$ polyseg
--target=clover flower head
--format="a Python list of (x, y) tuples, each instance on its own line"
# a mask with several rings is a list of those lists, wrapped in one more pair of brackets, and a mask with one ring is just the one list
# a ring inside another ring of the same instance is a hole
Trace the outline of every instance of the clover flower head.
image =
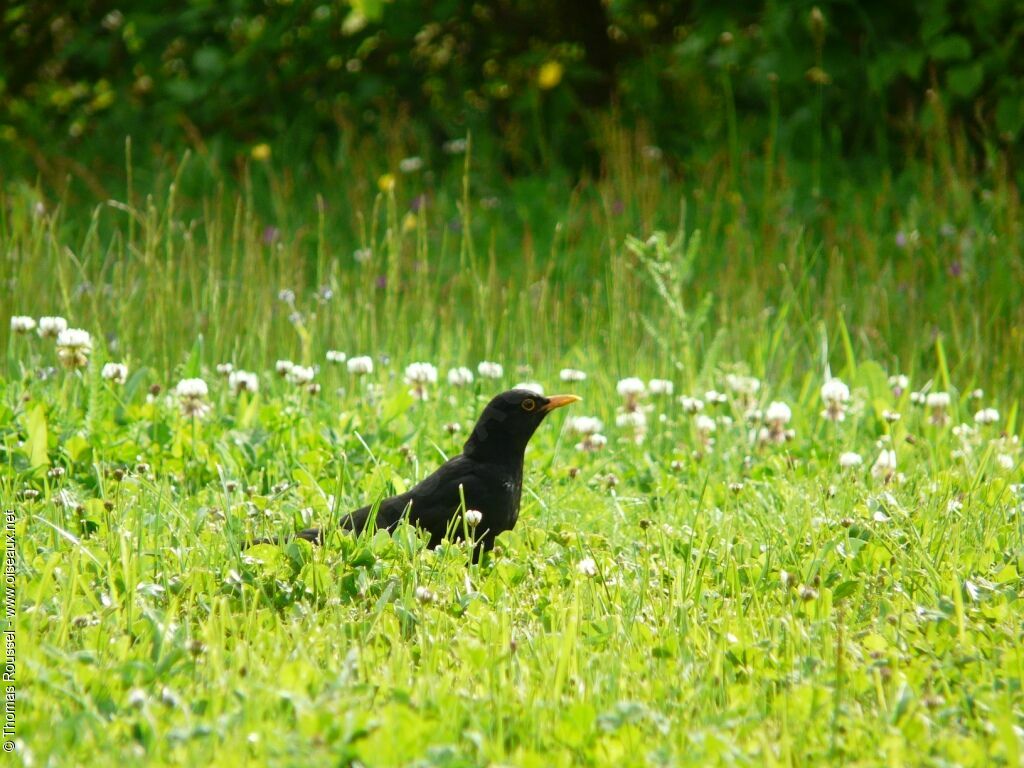
[(826, 407), (822, 413), (822, 417), (833, 422), (840, 422), (845, 421), (847, 404), (850, 399), (850, 389), (841, 379), (833, 378), (825, 382), (820, 391), (821, 397)]
[(206, 401), (209, 393), (208, 386), (202, 378), (187, 378), (180, 381), (175, 388), (175, 393), (178, 398), (181, 410), (184, 416), (202, 418), (208, 413), (211, 407)]
[(607, 444), (607, 439), (603, 434), (597, 433), (587, 433), (579, 443), (577, 443), (576, 448), (578, 451), (589, 452), (596, 452), (602, 450)]
[(938, 426), (944, 426), (948, 420), (947, 410), (951, 404), (951, 397), (949, 392), (929, 392), (925, 398), (925, 406), (929, 410), (931, 423)]
[(909, 386), (909, 378), (903, 374), (889, 376), (888, 382), (894, 397), (899, 398), (903, 392), (907, 390)]
[(126, 380), (128, 372), (127, 366), (122, 363), (115, 363), (111, 362), (104, 365), (101, 371), (101, 377), (106, 380), (110, 381), (115, 384), (124, 384)]
[(541, 396), (544, 396), (544, 388), (539, 382), (526, 381), (528, 382), (521, 382), (512, 387), (515, 389), (520, 389), (529, 391)]
[(562, 382), (581, 382), (587, 380), (587, 374), (581, 370), (569, 368), (564, 368), (560, 370), (559, 377)]
[(628, 410), (619, 412), (616, 416), (616, 427), (623, 428), (644, 429), (647, 424), (647, 417), (643, 410), (640, 409), (636, 410)]
[(702, 414), (698, 414), (694, 421), (695, 426), (698, 432), (705, 435), (709, 435), (715, 432), (717, 428), (715, 420), (709, 416)]
[(728, 387), (739, 395), (748, 398), (753, 397), (760, 389), (761, 385), (761, 381), (755, 377), (731, 374), (726, 377), (726, 383)]
[(483, 514), (479, 510), (469, 509), (465, 511), (464, 517), (467, 525), (470, 529), (475, 529), (479, 526), (483, 519)]
[(890, 449), (882, 449), (879, 454), (874, 463), (871, 470), (872, 476), (882, 479), (887, 481), (893, 477), (897, 467), (897, 458), (894, 450)]
[(704, 401), (711, 405), (721, 405), (728, 402), (727, 396), (723, 393), (713, 390), (707, 390), (704, 395)]
[(781, 425), (788, 424), (792, 417), (792, 412), (789, 406), (785, 403), (779, 401), (775, 401), (770, 403), (764, 414), (764, 420), (769, 423)]
[(474, 374), (468, 367), (456, 367), (450, 369), (447, 374), (447, 380), (450, 385), (459, 387), (466, 386), (473, 383), (474, 379)]
[(850, 398), (850, 391), (848, 386), (841, 380), (837, 378), (832, 378), (825, 382), (822, 387), (820, 392), (822, 400), (827, 404), (844, 404), (848, 402)]
[(88, 358), (92, 351), (92, 337), (87, 331), (80, 329), (65, 329), (59, 333), (56, 342), (58, 358), (64, 366), (70, 369), (85, 367), (88, 363)]
[(346, 353), (336, 350), (328, 350), (326, 353), (326, 358), (327, 362), (337, 364), (345, 363), (347, 359)]
[(259, 389), (259, 381), (258, 377), (255, 373), (243, 370), (237, 370), (230, 373), (228, 380), (229, 387), (235, 395), (239, 395), (243, 392), (256, 393)]
[(994, 408), (985, 408), (975, 413), (974, 417), (974, 421), (979, 424), (992, 424), (997, 423), (1000, 419), (1000, 413)]
[(654, 379), (649, 380), (648, 385), (649, 391), (655, 395), (662, 395), (671, 396), (674, 391), (674, 385), (671, 380), (654, 378)]
[(568, 429), (573, 432), (580, 435), (590, 435), (598, 433), (602, 431), (604, 426), (601, 420), (595, 417), (585, 416), (576, 416), (569, 419), (567, 425)]
[(403, 158), (399, 163), (399, 168), (402, 173), (409, 174), (414, 173), (420, 170), (424, 167), (424, 162), (422, 158), (417, 156)]
[(295, 363), (290, 360), (277, 360), (275, 364), (275, 370), (278, 375), (284, 377), (288, 375), (291, 370), (295, 367)]
[(628, 377), (620, 380), (617, 384), (616, 389), (619, 395), (628, 399), (637, 397), (646, 391), (646, 386), (642, 379), (635, 377)]
[(364, 375), (371, 374), (374, 369), (374, 364), (371, 356), (357, 356), (348, 359), (346, 365), (349, 373), (355, 375)]
[(500, 379), (504, 374), (503, 368), (501, 364), (495, 362), (485, 361), (479, 363), (477, 369), (478, 373), (482, 378), (491, 379)]
[(216, 372), (220, 375), (226, 377), (230, 375), (234, 369), (233, 363), (228, 362), (226, 363), (221, 363), (216, 365)]
[(39, 318), (38, 325), (38, 332), (41, 337), (46, 338), (52, 338), (56, 339), (60, 333), (68, 328), (68, 324), (65, 318), (58, 316), (45, 316)]
[(31, 316), (11, 316), (10, 321), (11, 332), (21, 334), (25, 334), (29, 333), (36, 328), (36, 322)]
[(587, 557), (579, 561), (577, 565), (577, 569), (580, 574), (588, 578), (593, 578), (597, 575), (598, 571), (597, 565), (593, 558)]
[(860, 466), (863, 462), (861, 455), (855, 452), (847, 451), (840, 454), (838, 461), (841, 468), (854, 468)]
[(294, 365), (288, 372), (287, 377), (290, 382), (296, 385), (305, 385), (311, 383), (315, 376), (316, 372), (314, 368), (300, 365)]
[(692, 415), (698, 413), (704, 409), (704, 401), (698, 398), (684, 395), (679, 398), (682, 407), (685, 412)]

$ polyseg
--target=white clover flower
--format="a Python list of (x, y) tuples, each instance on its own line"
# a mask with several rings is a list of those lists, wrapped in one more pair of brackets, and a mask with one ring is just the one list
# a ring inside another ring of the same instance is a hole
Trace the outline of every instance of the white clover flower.
[(731, 374), (726, 377), (726, 383), (728, 387), (738, 394), (748, 398), (754, 396), (759, 390), (761, 386), (760, 380), (755, 377)]
[(559, 377), (562, 382), (581, 382), (587, 379), (587, 374), (583, 371), (569, 368), (565, 368), (560, 370)]
[(569, 419), (566, 427), (571, 431), (581, 435), (590, 435), (598, 433), (602, 431), (604, 426), (601, 420), (595, 417), (583, 416), (576, 416)]
[(259, 388), (259, 381), (258, 377), (255, 373), (242, 370), (237, 370), (230, 373), (228, 381), (229, 387), (236, 396), (244, 392), (256, 393)]
[(837, 378), (832, 378), (823, 385), (820, 392), (822, 400), (827, 404), (844, 404), (848, 402), (850, 398), (850, 392), (849, 388), (844, 382)]
[(38, 325), (38, 332), (41, 337), (46, 338), (52, 338), (56, 339), (61, 332), (67, 329), (68, 324), (65, 318), (58, 316), (45, 316), (39, 318)]
[(422, 604), (428, 604), (434, 602), (436, 598), (436, 594), (425, 586), (417, 586), (414, 593), (416, 600)]
[(708, 390), (704, 395), (704, 401), (712, 405), (719, 405), (727, 403), (728, 399), (725, 394), (714, 390)]
[(586, 452), (596, 452), (602, 450), (607, 444), (607, 438), (603, 435), (599, 433), (590, 433), (584, 435), (583, 439), (576, 446), (576, 450)]
[(346, 353), (336, 350), (328, 350), (326, 353), (326, 358), (327, 362), (337, 364), (345, 363), (347, 359)]
[(643, 410), (633, 410), (621, 411), (616, 416), (616, 426), (620, 428), (630, 428), (638, 430), (645, 428), (647, 424), (647, 417)]
[(219, 375), (224, 376), (229, 376), (234, 369), (233, 363), (227, 362), (229, 363), (221, 363), (216, 365), (216, 371)]
[(184, 416), (203, 418), (209, 411), (211, 406), (206, 401), (209, 391), (206, 382), (200, 378), (187, 378), (180, 381), (175, 388), (175, 393), (178, 397), (181, 410)]
[(429, 363), (425, 362), (414, 362), (407, 366), (405, 370), (405, 379), (406, 383), (416, 383), (421, 384), (436, 383), (438, 378), (438, 373), (436, 367)]
[(838, 460), (841, 468), (853, 468), (862, 465), (863, 461), (862, 456), (855, 452), (845, 452), (840, 455)]
[(888, 382), (894, 397), (900, 397), (904, 391), (908, 390), (909, 384), (909, 378), (903, 374), (889, 376)]
[(202, 378), (187, 378), (182, 380), (176, 385), (175, 394), (181, 398), (204, 398), (208, 396), (209, 392), (207, 383)]
[(674, 391), (674, 385), (671, 380), (661, 379), (651, 379), (648, 383), (648, 387), (651, 393), (657, 395), (672, 395)]
[(1000, 469), (1005, 471), (1009, 471), (1013, 469), (1015, 465), (1015, 461), (1012, 455), (1002, 453), (997, 455), (996, 461)]
[(491, 379), (500, 379), (504, 374), (503, 368), (501, 364), (495, 362), (485, 361), (479, 363), (477, 369), (478, 373), (482, 378)]
[(422, 158), (417, 156), (410, 157), (404, 158), (399, 162), (399, 168), (402, 173), (409, 174), (414, 173), (420, 170), (424, 167), (424, 162)]
[(715, 432), (717, 428), (715, 420), (709, 416), (702, 414), (698, 414), (694, 421), (695, 426), (698, 432), (707, 435)]
[(786, 403), (775, 401), (770, 403), (764, 414), (764, 418), (766, 422), (782, 425), (789, 423), (792, 417), (792, 413), (790, 408)]
[(685, 412), (691, 414), (696, 414), (704, 409), (704, 402), (697, 398), (685, 395), (678, 398)]
[(484, 515), (479, 510), (469, 509), (465, 511), (464, 517), (466, 524), (471, 529), (476, 529), (482, 521)]
[(824, 419), (836, 422), (844, 421), (846, 417), (846, 405), (850, 399), (850, 391), (848, 386), (841, 380), (834, 378), (825, 382), (820, 391), (821, 397), (827, 407), (821, 414)]
[(529, 391), (539, 395), (543, 396), (544, 392), (544, 388), (540, 383), (534, 382), (520, 382), (513, 387), (513, 389), (520, 389)]
[(992, 424), (997, 423), (1000, 419), (1000, 414), (995, 408), (985, 408), (974, 414), (974, 421), (979, 424)]
[(450, 155), (456, 155), (465, 153), (468, 147), (468, 141), (464, 138), (458, 138), (446, 141), (442, 146), (443, 152)]
[(925, 394), (919, 391), (915, 391), (910, 393), (910, 400), (912, 404), (922, 406), (925, 404), (926, 398)]
[(367, 264), (373, 257), (373, 250), (367, 247), (361, 248), (354, 250), (353, 257), (356, 262), (360, 264)]
[(277, 360), (275, 364), (275, 370), (277, 374), (283, 377), (288, 375), (288, 374), (294, 367), (296, 364), (289, 360)]
[(310, 384), (313, 380), (316, 372), (314, 368), (300, 365), (293, 365), (287, 372), (288, 381), (296, 385)]
[(930, 392), (925, 398), (925, 405), (930, 412), (930, 420), (932, 424), (939, 426), (944, 426), (948, 421), (948, 417), (947, 410), (951, 403), (951, 398), (948, 392)]
[(359, 375), (371, 374), (374, 369), (374, 364), (371, 356), (356, 356), (347, 360), (347, 369), (350, 374)]
[(473, 383), (474, 379), (473, 373), (469, 368), (463, 367), (457, 367), (449, 370), (447, 374), (448, 383), (453, 386), (466, 386)]
[(21, 334), (25, 334), (29, 333), (36, 328), (36, 322), (31, 316), (11, 316), (10, 321), (11, 332)]
[(70, 369), (85, 367), (88, 363), (88, 358), (92, 351), (92, 337), (87, 331), (80, 329), (65, 329), (59, 333), (56, 342), (58, 358), (64, 366)]
[(619, 395), (631, 399), (643, 394), (646, 390), (646, 386), (642, 380), (636, 377), (629, 377), (623, 379), (618, 382), (616, 388)]
[(409, 392), (413, 397), (421, 401), (429, 400), (428, 384), (436, 383), (438, 376), (437, 368), (428, 362), (414, 362), (406, 367), (404, 377), (405, 383), (413, 385)]
[(954, 426), (952, 430), (953, 436), (966, 440), (976, 433), (976, 429), (965, 423)]
[(882, 416), (885, 421), (889, 423), (893, 423), (898, 422), (901, 418), (901, 414), (897, 412), (888, 410), (884, 410)]
[(596, 577), (598, 570), (596, 563), (593, 558), (588, 557), (579, 561), (577, 565), (577, 569), (579, 573), (588, 578)]
[(871, 470), (872, 476), (886, 480), (892, 479), (897, 467), (897, 461), (895, 451), (891, 449), (883, 449), (880, 453), (873, 465)]
[(111, 362), (104, 365), (101, 371), (102, 378), (116, 384), (124, 384), (128, 373), (128, 369), (126, 365), (122, 363), (113, 363)]

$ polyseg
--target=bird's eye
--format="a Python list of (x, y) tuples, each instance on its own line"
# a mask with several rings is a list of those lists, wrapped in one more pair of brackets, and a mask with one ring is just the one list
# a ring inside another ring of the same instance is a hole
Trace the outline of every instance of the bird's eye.
[(536, 404), (535, 400), (527, 398), (522, 402), (521, 406), (524, 411), (531, 412), (536, 409)]

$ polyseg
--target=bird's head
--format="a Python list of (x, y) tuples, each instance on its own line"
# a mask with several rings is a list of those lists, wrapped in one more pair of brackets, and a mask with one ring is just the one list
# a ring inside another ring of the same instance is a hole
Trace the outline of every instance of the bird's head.
[(554, 395), (547, 397), (526, 389), (513, 389), (500, 394), (493, 398), (484, 409), (464, 447), (464, 455), (476, 458), (500, 459), (505, 456), (521, 456), (534, 432), (546, 416), (553, 410), (580, 400), (577, 395)]

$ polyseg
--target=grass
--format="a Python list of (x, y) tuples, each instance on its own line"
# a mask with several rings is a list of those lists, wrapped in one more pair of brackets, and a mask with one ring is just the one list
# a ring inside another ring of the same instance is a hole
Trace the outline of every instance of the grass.
[[(95, 336), (88, 368), (58, 369), (52, 341), (1, 330), (7, 374), (0, 386), (0, 504), (17, 512), (18, 753), (25, 764), (348, 765), (1021, 765), (1024, 712), (1021, 589), (1024, 570), (1019, 425), (1023, 266), (1018, 192), (998, 166), (978, 174), (954, 151), (912, 160), (900, 175), (825, 176), (820, 197), (797, 166), (728, 175), (718, 161), (678, 170), (640, 150), (641, 140), (619, 136), (601, 178), (502, 181), (461, 158), (436, 158), (426, 171), (387, 179), (371, 159), (351, 159), (342, 179), (316, 184), (270, 163), (251, 165), (238, 187), (190, 157), (167, 179), (131, 180), (114, 203), (8, 183), (2, 208), (4, 307), (8, 314), (63, 315)], [(582, 453), (564, 415), (553, 416), (531, 443), (520, 524), (480, 566), (459, 545), (428, 552), (414, 531), (242, 550), (245, 539), (321, 521), (412, 483), (458, 449), (480, 408), (494, 392), (526, 379), (584, 396), (576, 411), (605, 421), (606, 449)], [(629, 405), (615, 388), (625, 376), (672, 379), (674, 396), (644, 395), (645, 440), (615, 420)], [(759, 441), (756, 415), (775, 399), (791, 405), (793, 438), (780, 444)], [(187, 418), (170, 392), (181, 377), (209, 381), (209, 416)], [(426, 404), (410, 398), (401, 371), (415, 360), (432, 360), (442, 372)], [(487, 359), (504, 363), (504, 377), (457, 388), (444, 383), (446, 369)], [(819, 388), (835, 375), (853, 390), (844, 422), (824, 420)], [(704, 407), (716, 430), (703, 433), (677, 396), (726, 391), (727, 403)], [(224, 362), (259, 373), (260, 393), (234, 396), (215, 366)], [(316, 394), (273, 373), (276, 359), (319, 365)], [(375, 373), (362, 378), (324, 360), (328, 348), (375, 357)], [(947, 422), (911, 400), (911, 390), (950, 392)], [(753, 375), (763, 383), (750, 397), (728, 385), (729, 374)], [(129, 364), (123, 386), (101, 378), (106, 361)], [(898, 456), (893, 478), (871, 466), (888, 447)], [(974, 424), (973, 413), (988, 405), (999, 409), (998, 424)], [(560, 385), (561, 367), (586, 370), (585, 383)], [(894, 394), (888, 375), (908, 374), (909, 389)], [(845, 451), (863, 456), (861, 467), (839, 467)]]

